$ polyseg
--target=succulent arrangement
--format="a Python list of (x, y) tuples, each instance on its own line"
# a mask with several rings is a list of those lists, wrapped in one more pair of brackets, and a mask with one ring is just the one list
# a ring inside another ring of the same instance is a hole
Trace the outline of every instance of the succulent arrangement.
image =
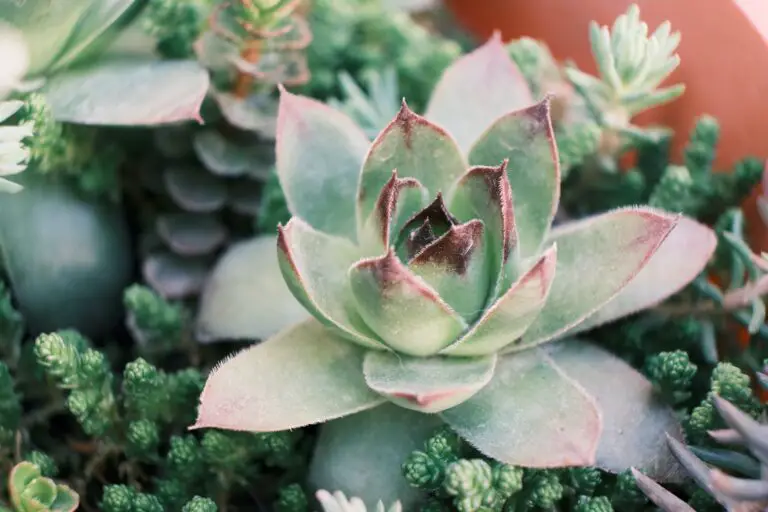
[(696, 121), (681, 160), (671, 153), (672, 130), (639, 124), (636, 115), (682, 95), (683, 85), (667, 86), (681, 36), (667, 23), (649, 29), (633, 5), (611, 25), (586, 27), (599, 73), (593, 76), (554, 58), (544, 42), (527, 38), (503, 42), (498, 34), (479, 46), (449, 23), (438, 3), (367, 0), (89, 0), (80, 2), (0, 0), (0, 313), (0, 510), (139, 512), (344, 511), (484, 512), (552, 510), (591, 512), (666, 510), (761, 510), (767, 497), (760, 467), (768, 354), (765, 302), (768, 265), (750, 246), (753, 218), (740, 205), (764, 177), (765, 161), (747, 156), (729, 172), (717, 172), (718, 120), (704, 114)]

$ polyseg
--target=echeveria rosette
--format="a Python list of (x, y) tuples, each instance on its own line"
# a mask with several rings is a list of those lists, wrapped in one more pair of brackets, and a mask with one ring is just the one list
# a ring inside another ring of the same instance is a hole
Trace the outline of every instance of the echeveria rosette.
[[(314, 317), (230, 358), (211, 374), (202, 395), (197, 426), (266, 432), (294, 428), (360, 413), (355, 421), (344, 419), (327, 423), (317, 447), (323, 461), (313, 463), (313, 483), (377, 499), (394, 498), (381, 476), (333, 452), (349, 453), (349, 445), (368, 455), (376, 443), (386, 444), (389, 457), (414, 441), (394, 427), (386, 440), (368, 436), (376, 424), (398, 418), (396, 425), (419, 425), (423, 416), (446, 422), (483, 453), (506, 463), (537, 468), (596, 464), (614, 472), (634, 466), (665, 480), (676, 472), (661, 433), (680, 431), (672, 411), (654, 399), (651, 385), (637, 372), (604, 350), (581, 341), (541, 344), (648, 307), (680, 289), (700, 272), (714, 249), (715, 237), (709, 229), (689, 219), (646, 208), (621, 209), (550, 230), (560, 196), (560, 174), (547, 97), (536, 104), (497, 36), (449, 68), (436, 88), (424, 118), (405, 106), (372, 143), (347, 116), (313, 100), (282, 92), (278, 122), (277, 168), (293, 218), (278, 234), (278, 255), (285, 280), (295, 296)], [(379, 473), (399, 473), (372, 456)]]

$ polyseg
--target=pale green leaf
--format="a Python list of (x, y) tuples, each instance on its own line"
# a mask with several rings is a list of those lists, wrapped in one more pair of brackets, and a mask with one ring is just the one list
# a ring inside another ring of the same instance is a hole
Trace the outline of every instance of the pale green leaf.
[(203, 342), (232, 339), (265, 339), (290, 326), (309, 317), (307, 311), (291, 293), (280, 271), (277, 254), (277, 238), (273, 236), (262, 236), (232, 246), (220, 259), (208, 278), (200, 299), (196, 328), (196, 338)]
[(553, 339), (566, 333), (597, 311), (617, 295), (647, 263), (676, 224), (677, 216), (645, 208), (627, 209), (613, 211), (570, 224), (568, 228), (562, 228), (552, 240), (558, 247), (556, 275), (546, 304), (536, 320), (525, 333), (521, 343), (515, 346), (514, 350), (521, 349)]
[(510, 183), (515, 215), (515, 226), (519, 239), (520, 257), (524, 259), (537, 255), (551, 225), (560, 198), (560, 174), (559, 161), (550, 114), (550, 96), (540, 102), (527, 108), (504, 115), (485, 131), (480, 139), (473, 145), (469, 155), (470, 165), (496, 166), (508, 159), (507, 174)]
[(576, 340), (566, 340), (543, 348), (568, 375), (594, 397), (602, 413), (603, 429), (597, 453), (596, 465), (605, 470), (618, 473), (632, 466), (654, 479), (662, 481), (679, 481), (683, 473), (666, 444), (665, 433), (682, 439), (682, 432), (674, 411), (654, 392), (652, 384), (641, 374), (621, 359), (594, 345)]
[[(283, 90), (281, 94), (278, 117), (276, 154), (278, 175), (290, 211), (305, 220), (315, 228), (328, 233), (354, 239), (356, 231), (355, 202), (360, 168), (370, 143), (363, 131), (347, 116), (315, 100), (291, 94)], [(391, 168), (384, 181), (391, 176)], [(373, 193), (378, 195), (378, 189)]]
[(387, 345), (404, 354), (423, 356), (434, 354), (457, 338), (467, 326), (463, 319), (442, 300), (435, 290), (414, 274), (390, 251), (381, 257), (362, 260), (350, 269), (349, 276), (352, 291), (357, 309), (365, 322)]
[(546, 302), (555, 274), (557, 255), (556, 247), (554, 246), (543, 254), (537, 263), (514, 283), (506, 293), (495, 302), (460, 340), (446, 349), (442, 353), (461, 356), (481, 355), (495, 352), (515, 342), (535, 320)]
[(601, 429), (601, 417), (595, 401), (575, 382), (565, 375), (562, 369), (538, 349), (499, 358), (492, 381), (473, 397), (458, 406), (440, 413), (444, 420), (460, 435), (484, 454), (502, 462), (519, 466), (543, 468), (588, 465), (594, 464)]
[(496, 355), (474, 358), (462, 358), (438, 356), (428, 357), (406, 357), (391, 353), (373, 351), (366, 354), (363, 367), (366, 383), (370, 388), (384, 396), (397, 405), (422, 412), (435, 413), (457, 405), (468, 399), (485, 386), (492, 378), (496, 362)]
[(101, 64), (88, 68), (69, 71), (58, 75), (47, 83), (45, 91), (46, 97), (55, 118), (60, 121), (92, 125), (132, 126), (137, 125), (153, 125), (200, 119), (199, 110), (208, 88), (209, 80), (207, 71), (194, 61), (170, 61), (125, 60)]
[[(680, 290), (702, 272), (713, 253), (717, 244), (715, 233), (708, 227), (686, 217), (680, 217), (677, 224), (643, 268), (618, 295), (574, 329), (571, 333), (582, 332), (597, 326), (631, 314), (659, 303)], [(558, 239), (560, 231), (570, 229), (565, 225), (554, 230), (550, 239)]]
[(417, 503), (423, 496), (423, 492), (410, 486), (402, 474), (401, 464), (415, 450), (422, 449), (423, 444), (443, 422), (437, 415), (418, 413), (389, 403), (370, 410), (324, 424), (321, 428), (310, 467), (308, 481), (312, 489), (334, 489), (361, 498), (371, 510), (379, 501), (390, 503), (400, 499), (405, 511), (418, 510)]
[[(462, 151), (466, 153), (472, 145), (491, 124), (494, 120), (509, 112), (523, 108), (534, 102), (526, 80), (508, 54), (501, 40), (500, 33), (496, 33), (489, 41), (479, 48), (454, 62), (444, 73), (433, 92), (426, 111), (425, 117), (444, 127), (453, 135)], [(498, 165), (499, 162), (486, 163), (479, 162), (488, 165)]]
[(11, 500), (17, 510), (22, 510), (21, 499), (21, 492), (36, 479), (41, 476), (40, 468), (31, 462), (23, 461), (14, 466), (8, 478), (8, 484)]
[(52, 512), (74, 512), (79, 507), (79, 496), (77, 493), (67, 486), (59, 484), (56, 488), (57, 492), (56, 498), (50, 508)]
[(312, 318), (284, 331), (273, 338), (251, 347), (224, 361), (211, 373), (202, 392), (197, 421), (193, 428), (217, 428), (263, 432), (287, 430), (330, 420), (372, 408), (386, 400), (367, 388), (363, 377), (362, 368), (364, 349), (341, 339)]
[(358, 215), (361, 222), (369, 216), (375, 205), (380, 191), (391, 177), (394, 169), (403, 178), (411, 177), (417, 179), (428, 191), (433, 196), (439, 192), (447, 192), (452, 183), (467, 170), (465, 160), (455, 142), (446, 131), (414, 113), (403, 103), (401, 110), (392, 122), (379, 135), (374, 141), (365, 159), (361, 173), (358, 194)]
[(285, 227), (278, 226), (278, 260), (281, 272), (290, 290), (303, 306), (322, 323), (339, 331), (342, 336), (369, 348), (383, 348), (383, 346), (360, 318), (356, 311), (348, 276), (349, 269), (358, 260), (359, 250), (347, 240), (315, 230), (300, 218), (293, 217)]
[(56, 484), (49, 478), (41, 477), (35, 479), (27, 485), (21, 493), (21, 500), (24, 505), (22, 509), (25, 512), (47, 512), (54, 501), (56, 496)]

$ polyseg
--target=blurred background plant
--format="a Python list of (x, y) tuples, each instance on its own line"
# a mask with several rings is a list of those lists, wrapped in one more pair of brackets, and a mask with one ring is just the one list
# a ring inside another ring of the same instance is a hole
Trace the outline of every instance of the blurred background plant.
[[(80, 510), (109, 512), (249, 510), (313, 511), (311, 491), (303, 485), (315, 429), (254, 435), (213, 430), (188, 432), (205, 374), (257, 329), (265, 336), (303, 311), (289, 302), (277, 270), (274, 283), (249, 281), (249, 265), (276, 265), (273, 237), (276, 225), (290, 217), (273, 166), (276, 84), (323, 100), (351, 115), (372, 139), (398, 109), (402, 96), (419, 112), (445, 67), (461, 54), (464, 43), (447, 39), (407, 12), (390, 10), (377, 0), (248, 1), (182, 0), (51, 2), (51, 11), (36, 11), (42, 3), (0, 0), (0, 18), (19, 28), (30, 47), (27, 72), (21, 61), (4, 60), (0, 77), (7, 115), (0, 129), (0, 171), (30, 164), (18, 180), (26, 190), (0, 197), (0, 243), (3, 270), (0, 291), (0, 476), (20, 465), (40, 468), (37, 478), (67, 486), (80, 496)], [(742, 448), (724, 455), (706, 433), (726, 426), (718, 412), (718, 395), (757, 419), (765, 410), (753, 388), (768, 358), (763, 305), (766, 264), (747, 247), (741, 201), (761, 179), (764, 163), (747, 157), (727, 173), (712, 167), (720, 130), (715, 119), (703, 115), (690, 135), (683, 162), (671, 159), (669, 131), (659, 127), (640, 129), (631, 123), (636, 114), (681, 94), (682, 86), (659, 87), (678, 62), (674, 54), (679, 36), (665, 24), (651, 33), (633, 7), (609, 29), (595, 25), (588, 31), (600, 76), (591, 76), (553, 58), (544, 42), (521, 38), (507, 46), (536, 99), (554, 91), (553, 113), (564, 179), (562, 221), (624, 205), (647, 204), (686, 214), (718, 228), (719, 249), (705, 274), (662, 306), (591, 332), (590, 336), (644, 372), (682, 418), (693, 453), (739, 477), (752, 477)], [(646, 510), (650, 505), (630, 473), (611, 475), (594, 468), (531, 470), (500, 465), (484, 458), (449, 431), (441, 430), (403, 461), (404, 479), (428, 496), (422, 511), (573, 510), (581, 512)], [(718, 509), (714, 499), (688, 482), (671, 488), (696, 510)], [(63, 265), (76, 248), (99, 257), (75, 274)], [(255, 313), (247, 308), (256, 294), (273, 298), (274, 310)], [(353, 500), (336, 498), (325, 510), (357, 510)], [(7, 478), (0, 478), (0, 504), (9, 493)], [(267, 315), (274, 321), (253, 325)]]

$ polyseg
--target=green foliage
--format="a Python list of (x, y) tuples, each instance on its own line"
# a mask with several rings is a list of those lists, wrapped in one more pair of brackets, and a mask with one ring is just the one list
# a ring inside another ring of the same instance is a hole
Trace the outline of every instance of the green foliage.
[(11, 502), (16, 512), (72, 512), (78, 508), (79, 496), (66, 485), (58, 484), (49, 478), (42, 475), (40, 467), (28, 461), (23, 461), (13, 467), (8, 478), (8, 490)]
[(193, 50), (192, 46), (199, 36), (203, 27), (209, 9), (210, 0), (150, 0), (145, 8), (142, 23), (144, 30), (149, 34), (157, 38), (157, 50), (163, 57), (172, 59), (187, 58), (193, 55)]
[(20, 398), (14, 387), (14, 381), (6, 364), (0, 361), (0, 429), (13, 431), (18, 424), (21, 414), (21, 407)]
[(564, 492), (564, 488), (556, 472), (548, 470), (530, 470), (525, 472), (523, 480), (524, 498), (524, 504), (528, 507), (536, 507), (544, 509), (551, 509), (562, 499)]
[(609, 499), (603, 496), (599, 497), (594, 497), (580, 496), (574, 508), (574, 512), (613, 512), (614, 508), (613, 508)]
[(293, 483), (281, 488), (278, 493), (278, 498), (274, 505), (275, 512), (308, 512), (309, 502), (305, 492), (299, 484)]
[(259, 212), (256, 218), (257, 226), (257, 231), (268, 234), (274, 234), (279, 223), (285, 225), (291, 217), (277, 174), (274, 170), (268, 177), (262, 193)]
[(160, 346), (171, 348), (179, 344), (184, 334), (185, 327), (189, 321), (188, 311), (180, 304), (169, 302), (148, 287), (136, 284), (127, 288), (124, 293), (124, 304), (128, 314), (128, 321), (137, 340), (155, 350)]
[(162, 512), (165, 510), (159, 500), (154, 496), (147, 494), (138, 492), (129, 486), (121, 485), (110, 485), (105, 487), (101, 503), (101, 507), (104, 512)]
[(569, 468), (562, 479), (567, 486), (577, 495), (592, 496), (600, 485), (603, 479), (603, 474), (597, 468), (587, 467), (582, 468)]
[(192, 500), (187, 503), (182, 507), (181, 512), (217, 512), (218, 508), (213, 500), (206, 498), (195, 496)]
[(617, 510), (630, 512), (640, 510), (647, 504), (648, 500), (643, 492), (639, 489), (631, 472), (627, 470), (618, 475), (610, 497), (610, 501), (616, 511)]
[(646, 374), (659, 391), (665, 395), (672, 404), (677, 404), (689, 398), (693, 379), (696, 374), (697, 366), (690, 361), (689, 354), (682, 350), (667, 352), (661, 352), (650, 357), (646, 360), (645, 369)]

